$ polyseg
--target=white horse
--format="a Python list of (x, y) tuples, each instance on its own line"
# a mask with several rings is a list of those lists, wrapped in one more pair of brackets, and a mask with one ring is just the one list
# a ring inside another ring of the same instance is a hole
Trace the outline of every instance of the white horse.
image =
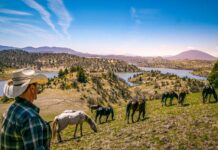
[(69, 125), (73, 125), (76, 124), (76, 127), (74, 133), (74, 138), (76, 137), (77, 127), (80, 123), (80, 127), (81, 137), (82, 135), (82, 126), (84, 121), (85, 121), (90, 125), (91, 129), (95, 132), (97, 132), (97, 128), (95, 123), (85, 112), (81, 111), (65, 110), (64, 112), (54, 118), (52, 130), (53, 136), (54, 139), (57, 132), (58, 143), (62, 141), (60, 133), (63, 130)]

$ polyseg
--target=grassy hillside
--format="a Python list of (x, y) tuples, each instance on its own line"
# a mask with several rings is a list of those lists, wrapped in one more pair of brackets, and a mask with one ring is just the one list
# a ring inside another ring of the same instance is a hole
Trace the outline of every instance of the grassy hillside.
[[(218, 143), (217, 144), (218, 136), (218, 103), (205, 104), (201, 104), (201, 93), (189, 94), (186, 100), (187, 107), (179, 107), (176, 105), (169, 107), (161, 107), (160, 101), (147, 101), (147, 112), (146, 119), (133, 124), (126, 124), (125, 117), (125, 104), (118, 105), (114, 105), (115, 111), (115, 120), (108, 123), (98, 124), (98, 133), (93, 133), (86, 124), (84, 128), (84, 137), (79, 137), (79, 131), (76, 139), (73, 138), (74, 127), (70, 126), (62, 132), (62, 137), (64, 140), (62, 144), (52, 143), (52, 149), (131, 149), (182, 149), (217, 149)], [(94, 119), (94, 114), (89, 113)], [(49, 119), (53, 119), (49, 117), (43, 116)], [(176, 104), (176, 101), (173, 102)]]
[[(77, 134), (78, 137), (74, 140), (73, 135), (75, 126), (68, 126), (62, 133), (63, 143), (58, 144), (56, 140), (52, 142), (52, 149), (93, 149), (91, 150), (100, 149), (145, 149), (203, 149), (201, 150), (210, 149), (212, 150), (217, 149), (218, 143), (217, 144), (218, 136), (218, 103), (202, 104), (201, 99), (201, 93), (196, 93), (192, 94), (189, 94), (186, 99), (186, 107), (178, 107), (175, 99), (174, 101), (174, 105), (170, 107), (162, 107), (159, 100), (147, 101), (147, 110), (146, 119), (136, 123), (127, 124), (125, 120), (125, 110), (126, 102), (123, 101), (119, 104), (114, 104), (113, 106), (115, 110), (115, 120), (107, 123), (97, 124), (98, 132), (96, 133), (90, 130), (89, 126), (85, 123), (84, 124), (83, 137), (80, 137), (79, 131)], [(80, 100), (79, 99), (72, 90), (65, 91), (58, 89), (46, 89), (38, 98), (34, 103), (41, 108), (40, 114), (48, 121), (53, 120), (54, 116), (60, 113), (65, 109), (82, 110), (86, 111), (93, 119), (95, 115), (91, 113), (87, 107), (85, 102)], [(9, 104), (0, 104), (0, 114), (6, 110)], [(104, 116), (101, 120), (105, 120)], [(137, 112), (135, 116), (137, 118)]]
[(185, 89), (189, 91), (190, 92), (197, 92), (202, 91), (203, 88), (207, 81), (201, 80), (192, 79), (188, 78), (181, 78), (176, 75), (170, 74), (163, 74), (159, 71), (153, 71), (149, 72), (146, 72), (140, 73), (136, 75), (129, 79), (129, 81), (136, 84), (136, 86), (130, 87), (130, 91), (131, 91), (134, 93), (135, 90), (139, 90), (145, 94), (148, 99), (157, 99), (161, 98), (163, 92), (170, 91), (172, 90), (177, 92), (178, 93)]

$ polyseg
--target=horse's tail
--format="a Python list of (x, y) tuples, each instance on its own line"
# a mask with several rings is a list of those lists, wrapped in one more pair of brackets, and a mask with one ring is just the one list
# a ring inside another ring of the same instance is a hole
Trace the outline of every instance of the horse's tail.
[(126, 116), (125, 121), (127, 117), (131, 107), (131, 103), (130, 102), (127, 104), (126, 111)]
[(112, 120), (114, 119), (114, 111), (112, 107), (111, 108)]
[(56, 131), (57, 133), (56, 128), (56, 127), (58, 123), (58, 119), (56, 118), (55, 118), (52, 125), (52, 139), (54, 139), (56, 135)]
[(217, 92), (216, 94), (215, 88), (212, 88), (213, 95), (216, 101), (218, 101)]

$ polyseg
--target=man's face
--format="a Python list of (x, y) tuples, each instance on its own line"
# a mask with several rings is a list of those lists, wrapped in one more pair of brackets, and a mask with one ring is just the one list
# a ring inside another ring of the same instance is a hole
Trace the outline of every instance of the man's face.
[(33, 100), (37, 99), (38, 88), (37, 87), (37, 83), (33, 83), (35, 84), (31, 84), (30, 89), (32, 97)]

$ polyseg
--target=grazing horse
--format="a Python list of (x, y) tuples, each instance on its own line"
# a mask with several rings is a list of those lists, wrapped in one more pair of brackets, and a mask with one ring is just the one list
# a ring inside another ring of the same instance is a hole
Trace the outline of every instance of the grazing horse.
[(97, 110), (99, 107), (103, 107), (102, 106), (98, 104), (99, 105), (89, 105), (89, 107), (92, 113), (93, 113), (93, 110)]
[(209, 101), (210, 103), (211, 95), (213, 95), (215, 100), (217, 101), (215, 102), (218, 102), (218, 98), (215, 90), (214, 87), (213, 87), (209, 85), (210, 86), (206, 86), (203, 88), (202, 95), (203, 99), (203, 103), (207, 103), (206, 102), (208, 98), (209, 95)]
[(111, 113), (111, 117), (113, 121), (114, 119), (114, 112), (112, 107), (100, 107), (96, 110), (96, 114), (95, 121), (96, 123), (99, 116), (99, 122), (101, 125), (101, 118), (102, 116), (106, 116), (106, 123), (108, 119), (108, 118), (110, 115)]
[(67, 110), (62, 113), (54, 118), (52, 128), (53, 138), (55, 138), (57, 132), (58, 143), (62, 141), (61, 137), (60, 132), (65, 129), (68, 125), (72, 125), (76, 124), (76, 127), (74, 133), (74, 137), (75, 139), (76, 135), (78, 125), (80, 125), (80, 132), (82, 137), (82, 126), (84, 121), (85, 121), (90, 125), (91, 129), (95, 132), (97, 132), (97, 128), (94, 121), (85, 113), (86, 112), (80, 111)]
[(188, 91), (183, 91), (179, 93), (178, 102), (179, 104), (183, 106), (184, 105), (184, 101), (186, 96), (188, 93)]
[(172, 91), (170, 92), (166, 92), (162, 94), (162, 99), (161, 103), (162, 101), (162, 105), (163, 107), (165, 105), (166, 107), (167, 99), (170, 98), (170, 107), (172, 104), (173, 98), (177, 98), (178, 100), (178, 94), (176, 92)]
[(131, 108), (132, 110), (132, 115), (131, 113), (132, 123), (134, 123), (134, 117), (135, 111), (137, 111), (138, 109), (139, 113), (137, 122), (138, 121), (140, 120), (141, 113), (143, 116), (143, 120), (145, 117), (145, 107), (146, 103), (145, 99), (143, 99), (140, 101), (137, 99), (133, 100), (132, 100), (128, 102), (126, 109), (126, 113), (127, 123), (129, 123), (129, 119)]

